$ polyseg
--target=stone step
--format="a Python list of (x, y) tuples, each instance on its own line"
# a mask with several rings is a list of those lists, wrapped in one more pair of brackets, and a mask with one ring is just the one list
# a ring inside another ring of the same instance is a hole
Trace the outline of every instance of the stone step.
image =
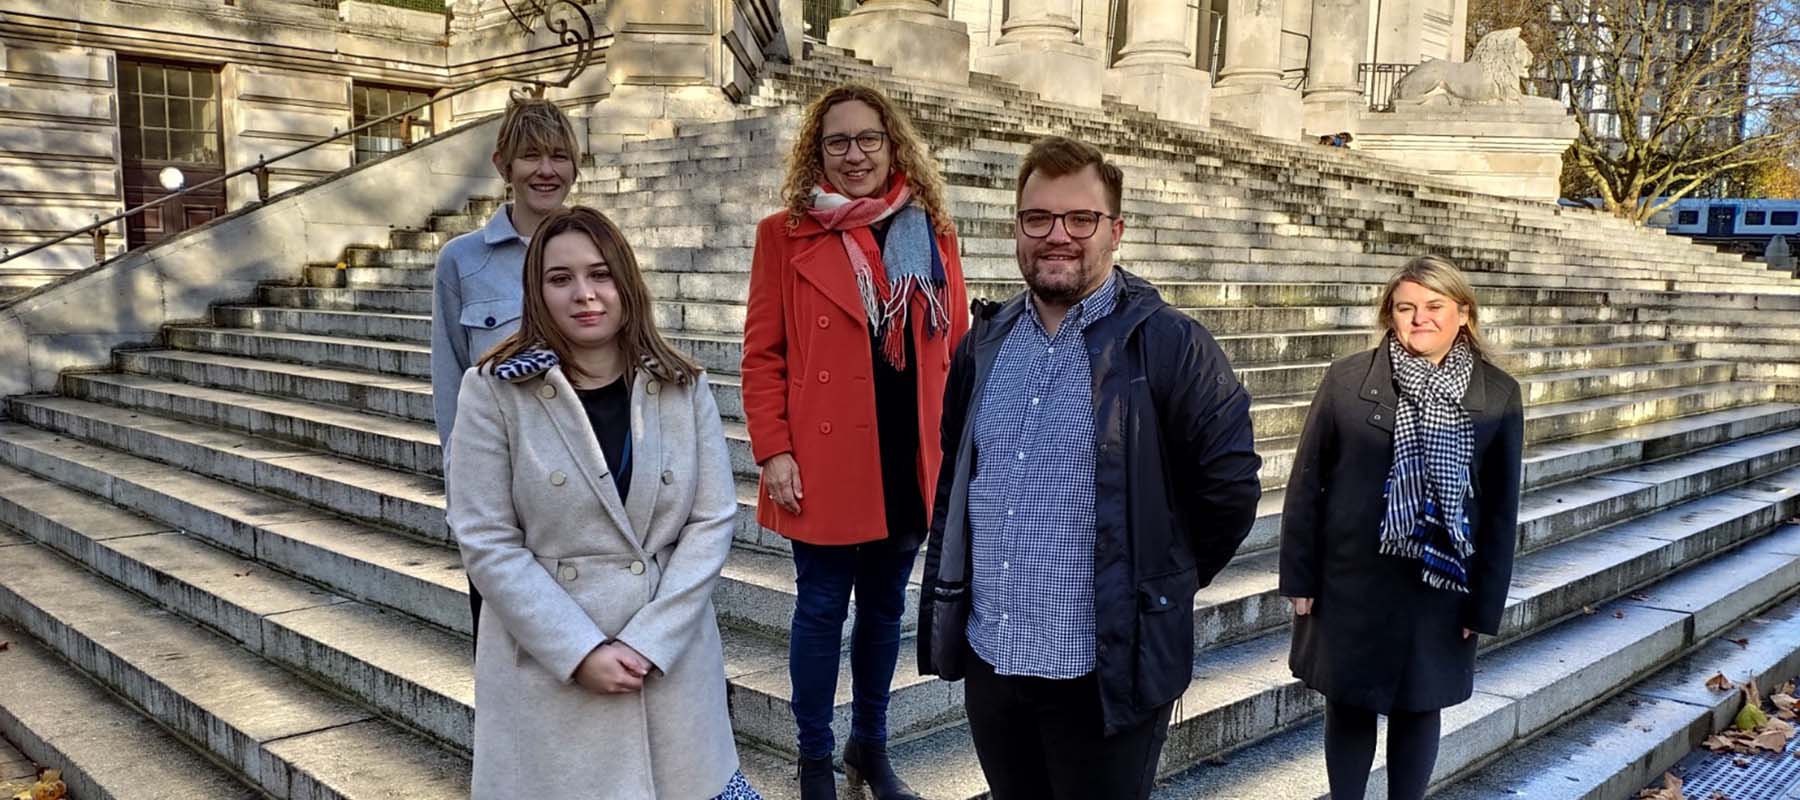
[[(1547, 627), (1573, 614), (1577, 618), (1619, 623), (1610, 613), (1582, 614), (1584, 605), (1604, 607), (1607, 600), (1641, 588), (1772, 529), (1778, 517), (1793, 511), (1800, 488), (1800, 470), (1783, 475), (1784, 490), (1755, 500), (1725, 496), (1706, 499), (1520, 557), (1500, 636), (1482, 658), (1484, 680), (1511, 677), (1503, 672), (1490, 677), (1485, 664), (1510, 659), (1521, 664), (1524, 691), (1519, 699), (1492, 694), (1492, 699), (1460, 706), (1451, 715), (1474, 712), (1498, 722), (1486, 735), (1509, 732), (1508, 738), (1485, 742), (1483, 755), (1506, 745), (1521, 704), (1557, 703), (1607, 675), (1559, 664), (1532, 664), (1547, 648), (1570, 649), (1550, 637), (1560, 632)], [(1266, 779), (1269, 791), (1284, 784), (1267, 776), (1270, 769), (1293, 770), (1285, 752), (1251, 761), (1254, 755), (1233, 756), (1226, 766), (1197, 763), (1305, 723), (1322, 709), (1322, 699), (1291, 676), (1287, 666), (1288, 639), (1281, 631), (1198, 655), (1194, 679), (1178, 704), (1158, 773), (1166, 775), (1194, 767), (1175, 779), (1211, 778), (1210, 787), (1242, 795), (1164, 787), (1156, 797), (1310, 797), (1314, 795), (1256, 793)], [(1724, 599), (1688, 589), (1667, 592), (1681, 603), (1700, 603), (1702, 608), (1676, 613), (1655, 608), (1662, 585), (1650, 589), (1649, 607), (1627, 611), (1634, 631), (1660, 616), (1660, 625), (1650, 632), (1657, 646), (1628, 650), (1616, 656), (1622, 662), (1654, 656), (1693, 629), (1683, 613), (1728, 619), (1748, 601), (1778, 597), (1800, 584), (1800, 553), (1790, 536), (1770, 547), (1790, 563), (1773, 573), (1785, 584), (1747, 580), (1763, 572), (1771, 557), (1745, 548), (1746, 559), (1759, 565), (1747, 571), (1738, 561), (1709, 575), (1742, 589)], [(975, 798), (986, 792), (965, 725), (960, 725), (890, 748), (902, 776), (926, 797)], [(1266, 769), (1227, 783), (1218, 778), (1238, 764)], [(1614, 654), (1586, 641), (1573, 648), (1588, 657)], [(1305, 734), (1288, 734), (1249, 748), (1253, 754), (1270, 743), (1291, 740)], [(1443, 764), (1455, 763), (1447, 742)]]
[(266, 285), (259, 288), (258, 297), (260, 304), (274, 307), (343, 311), (382, 312), (424, 316), (428, 318), (432, 312), (432, 293), (431, 289), (369, 289), (325, 288), (301, 286)]
[[(1800, 666), (1800, 600), (1789, 600), (1756, 614), (1800, 588), (1800, 527), (1790, 525), (1746, 546), (1658, 581), (1632, 596), (1596, 606), (1542, 632), (1481, 655), (1474, 698), (1444, 712), (1442, 745), (1433, 778), (1436, 796), (1471, 800), (1515, 796), (1544, 800), (1631, 796), (1669, 765), (1627, 769), (1646, 754), (1637, 745), (1650, 730), (1626, 720), (1666, 720), (1671, 713), (1686, 714), (1686, 729), (1735, 709), (1729, 694), (1708, 691), (1702, 684), (1716, 669), (1740, 679), (1747, 674), (1783, 680)], [(1155, 798), (1205, 797), (1226, 800), (1322, 800), (1330, 794), (1325, 780), (1322, 721), (1315, 719), (1174, 777), (1158, 789)], [(1385, 736), (1380, 736), (1369, 788), (1372, 797), (1386, 793)], [(1457, 778), (1526, 741), (1524, 747), (1466, 779)], [(1671, 744), (1678, 758), (1699, 742), (1684, 736)], [(1602, 764), (1608, 768), (1590, 775), (1586, 769)], [(1596, 783), (1607, 786), (1605, 793), (1591, 793)], [(1735, 645), (1733, 638), (1749, 639), (1750, 646)], [(1623, 689), (1625, 700), (1607, 701)]]
[(430, 380), (352, 370), (327, 368), (287, 362), (186, 350), (123, 350), (115, 352), (115, 366), (122, 372), (226, 390), (286, 398), (327, 405), (344, 410), (370, 413), (427, 423), (434, 422)]
[[(224, 636), (176, 616), (37, 545), (11, 546), (0, 564), (0, 614), (85, 671), (217, 760), (276, 796), (342, 800), (404, 796), (411, 798), (467, 798), (468, 763), (449, 751), (279, 667)], [(285, 599), (292, 613), (304, 611), (306, 598)]]
[[(325, 683), (405, 725), (421, 730), (465, 754), (471, 745), (473, 683), (466, 615), (453, 633), (414, 618), (328, 593), (343, 577), (294, 572), (303, 581), (268, 568), (273, 565), (201, 535), (188, 535), (169, 525), (124, 511), (106, 500), (0, 466), (0, 484), (7, 487), (7, 498), (0, 501), (0, 521), (116, 583), (151, 598), (164, 608), (223, 633), (270, 660)], [(728, 628), (724, 632), (735, 729), (745, 737), (791, 751), (793, 720), (786, 704), (789, 693), (785, 644)], [(903, 663), (893, 683), (890, 722), (895, 737), (939, 726), (950, 707), (960, 712), (960, 687), (923, 677)], [(838, 694), (840, 738), (848, 735), (850, 687), (846, 681)], [(468, 608), (460, 582), (455, 597), (446, 598), (436, 615)], [(344, 520), (327, 519), (314, 526), (343, 531), (352, 526)]]
[[(145, 797), (203, 797), (212, 800), (260, 800), (266, 796), (198, 752), (10, 624), (0, 623), (0, 641), (10, 642), (0, 668), (0, 734), (20, 745), (20, 752), (32, 761), (59, 770), (71, 796), (89, 800), (128, 800)], [(5, 795), (24, 790), (35, 778), (34, 774)], [(11, 534), (0, 533), (0, 542), (14, 543)], [(6, 778), (0, 778), (0, 791), (13, 784)], [(0, 741), (0, 750), (11, 749)]]

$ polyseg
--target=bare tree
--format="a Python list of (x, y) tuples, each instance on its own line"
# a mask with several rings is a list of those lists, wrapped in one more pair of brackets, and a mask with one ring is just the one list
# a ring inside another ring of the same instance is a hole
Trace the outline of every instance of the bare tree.
[(1641, 223), (1686, 196), (1712, 191), (1744, 171), (1789, 155), (1800, 130), (1800, 94), (1800, 0), (1475, 0), (1470, 4), (1471, 40), (1480, 34), (1479, 26), (1522, 25), (1537, 62), (1536, 93), (1558, 96), (1574, 108), (1580, 134), (1565, 158), (1564, 191), (1592, 192), (1612, 214)]

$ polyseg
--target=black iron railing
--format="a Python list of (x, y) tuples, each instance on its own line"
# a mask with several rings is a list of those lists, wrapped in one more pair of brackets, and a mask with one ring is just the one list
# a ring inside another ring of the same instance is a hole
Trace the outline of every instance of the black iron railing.
[(1393, 110), (1394, 89), (1401, 78), (1417, 64), (1395, 63), (1364, 63), (1359, 65), (1359, 80), (1369, 111), (1385, 112)]
[[(525, 70), (493, 74), (454, 88), (424, 101), (266, 159), (259, 155), (257, 163), (178, 190), (83, 227), (62, 234), (13, 254), (0, 251), (0, 264), (14, 261), (83, 235), (92, 237), (95, 264), (107, 260), (105, 241), (113, 224), (129, 219), (170, 200), (207, 189), (248, 174), (255, 177), (259, 203), (269, 199), (272, 165), (325, 146), (391, 123), (417, 117), (428, 106), (500, 82), (528, 83), (540, 93), (549, 87), (567, 87), (586, 69), (596, 51), (603, 51), (612, 39), (611, 34), (596, 35), (594, 24), (586, 10), (574, 0), (505, 0), (507, 9), (526, 33), (534, 33), (539, 23), (559, 40), (557, 44), (498, 59), (491, 58), (452, 67), (453, 72), (463, 68), (477, 74), (507, 67), (493, 62), (531, 55)], [(547, 80), (535, 76), (564, 69), (559, 79)]]

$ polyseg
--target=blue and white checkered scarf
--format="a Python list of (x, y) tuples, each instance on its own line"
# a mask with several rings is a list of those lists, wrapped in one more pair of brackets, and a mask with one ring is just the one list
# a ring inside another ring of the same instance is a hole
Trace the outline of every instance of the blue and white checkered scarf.
[(1394, 458), (1385, 491), (1386, 505), (1379, 553), (1421, 560), (1423, 580), (1432, 587), (1468, 593), (1467, 561), (1474, 552), (1465, 500), (1470, 496), (1474, 435), (1472, 419), (1461, 403), (1473, 374), (1475, 356), (1467, 340), (1460, 337), (1440, 366), (1426, 358), (1407, 353), (1395, 337), (1387, 340), (1399, 397), (1394, 433)]

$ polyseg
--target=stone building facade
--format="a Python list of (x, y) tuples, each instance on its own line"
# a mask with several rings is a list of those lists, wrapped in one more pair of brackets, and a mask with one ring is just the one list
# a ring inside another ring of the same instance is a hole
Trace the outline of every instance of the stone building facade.
[[(803, 57), (808, 0), (451, 0), (438, 12), (362, 0), (6, 0), (0, 7), (0, 162), (0, 247), (11, 254), (186, 186), (246, 167), (488, 77), (520, 74), (559, 75), (571, 52), (537, 12), (588, 17), (597, 33), (595, 65), (551, 94), (569, 108), (594, 149), (607, 150), (630, 138), (669, 132), (678, 122), (736, 116), (764, 60)], [(970, 70), (992, 73), (1060, 103), (1091, 107), (1112, 96), (1177, 122), (1206, 126), (1218, 121), (1289, 141), (1307, 132), (1353, 131), (1364, 106), (1360, 64), (1460, 57), (1466, 0), (875, 0), (854, 5), (836, 0), (826, 40), (907, 75), (965, 84)], [(166, 237), (272, 195), (500, 109), (512, 84), (496, 83), (430, 104), (420, 115), (322, 145), (272, 166), (263, 187), (252, 174), (156, 207), (108, 230), (104, 254)], [(0, 290), (32, 286), (94, 263), (96, 243), (85, 236), (0, 264)]]

